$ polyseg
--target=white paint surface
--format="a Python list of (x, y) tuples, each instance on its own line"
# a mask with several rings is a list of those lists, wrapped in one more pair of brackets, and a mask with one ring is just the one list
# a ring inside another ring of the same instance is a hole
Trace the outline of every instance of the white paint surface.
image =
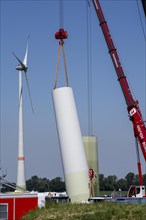
[(67, 190), (67, 193), (73, 202), (79, 202), (82, 200), (87, 200), (89, 195), (88, 182), (88, 168), (84, 148), (78, 117), (73, 93), (72, 88), (68, 87), (61, 87), (63, 88), (58, 88), (53, 91), (53, 97), (54, 107), (58, 132), (59, 139), (63, 166), (66, 186)]

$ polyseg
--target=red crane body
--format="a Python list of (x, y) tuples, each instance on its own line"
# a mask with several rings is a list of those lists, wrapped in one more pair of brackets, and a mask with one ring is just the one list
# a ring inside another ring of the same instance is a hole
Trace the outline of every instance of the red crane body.
[[(118, 79), (119, 82), (124, 95), (127, 106), (127, 109), (129, 117), (133, 124), (133, 129), (135, 138), (137, 139), (141, 147), (142, 152), (145, 160), (146, 160), (146, 128), (138, 103), (138, 101), (133, 98), (129, 85), (123, 70), (118, 54), (113, 42), (107, 23), (105, 19), (100, 5), (99, 0), (92, 0), (95, 8), (96, 13), (100, 23), (109, 51), (116, 71)], [(143, 185), (142, 179), (142, 175), (140, 165), (140, 161), (138, 161), (138, 167), (139, 173), (140, 185)]]

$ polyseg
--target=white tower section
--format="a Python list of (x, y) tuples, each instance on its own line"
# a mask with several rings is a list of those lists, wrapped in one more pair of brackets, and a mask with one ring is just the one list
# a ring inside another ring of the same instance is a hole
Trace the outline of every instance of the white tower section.
[(73, 93), (72, 88), (68, 87), (58, 88), (53, 90), (53, 97), (56, 120), (58, 131), (59, 140), (63, 166), (67, 193), (71, 200), (71, 202), (78, 202), (87, 201), (89, 197), (88, 178), (88, 167), (81, 133), (78, 117)]
[[(16, 188), (19, 190), (26, 190), (25, 172), (24, 155), (23, 137), (23, 107), (22, 100), (23, 102), (22, 96), (23, 92), (22, 81), (22, 72), (24, 72), (26, 80), (29, 93), (30, 100), (32, 105), (32, 104), (30, 92), (28, 81), (27, 71), (28, 67), (27, 65), (28, 47), (28, 41), (27, 44), (26, 51), (23, 62), (13, 53), (13, 54), (17, 60), (18, 60), (19, 64), (16, 68), (17, 71), (18, 69), (19, 75), (19, 116), (18, 137), (18, 156), (17, 173), (17, 183), (16, 183), (18, 187)], [(32, 110), (33, 110), (33, 106), (32, 106)]]
[(19, 70), (19, 124), (18, 141), (18, 158), (17, 175), (17, 186), (25, 190), (26, 188), (25, 174), (24, 163), (24, 156), (23, 139), (23, 117), (22, 100), (22, 70)]

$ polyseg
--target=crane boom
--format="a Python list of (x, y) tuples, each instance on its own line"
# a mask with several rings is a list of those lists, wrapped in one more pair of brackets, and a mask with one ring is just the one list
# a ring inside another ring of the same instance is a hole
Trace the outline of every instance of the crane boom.
[(146, 127), (142, 116), (141, 111), (139, 107), (138, 100), (135, 100), (132, 95), (131, 90), (129, 86), (128, 82), (124, 73), (120, 60), (118, 55), (117, 50), (114, 45), (107, 23), (105, 19), (100, 5), (99, 0), (92, 0), (95, 8), (96, 13), (100, 23), (109, 51), (113, 63), (117, 74), (118, 80), (119, 82), (124, 95), (127, 106), (127, 109), (129, 117), (132, 122), (133, 126), (134, 135), (137, 139), (141, 147), (142, 152), (145, 160), (146, 160)]

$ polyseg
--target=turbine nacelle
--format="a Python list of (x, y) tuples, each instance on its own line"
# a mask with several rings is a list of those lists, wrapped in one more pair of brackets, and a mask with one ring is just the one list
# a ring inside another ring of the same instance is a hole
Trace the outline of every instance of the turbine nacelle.
[[(13, 54), (18, 61), (19, 63), (17, 67), (16, 66), (16, 70), (20, 71), (24, 71), (26, 73), (28, 68), (27, 64), (28, 50), (28, 42), (27, 40), (27, 45), (25, 55), (23, 61), (23, 63), (14, 53), (13, 51)], [(28, 39), (29, 41), (29, 37), (28, 35)]]
[[(19, 63), (18, 66), (16, 67), (16, 70), (18, 70), (18, 71), (24, 71), (24, 72), (27, 72), (28, 66), (26, 64), (24, 64), (24, 61), (23, 62), (14, 54), (14, 51), (13, 54), (18, 61)], [(27, 52), (27, 51), (26, 51)], [(27, 53), (26, 54), (27, 54)], [(26, 56), (26, 55), (25, 55)], [(27, 61), (27, 60), (26, 61)]]
[(25, 67), (21, 65), (18, 65), (16, 68), (16, 70), (21, 71), (27, 72), (28, 67)]

